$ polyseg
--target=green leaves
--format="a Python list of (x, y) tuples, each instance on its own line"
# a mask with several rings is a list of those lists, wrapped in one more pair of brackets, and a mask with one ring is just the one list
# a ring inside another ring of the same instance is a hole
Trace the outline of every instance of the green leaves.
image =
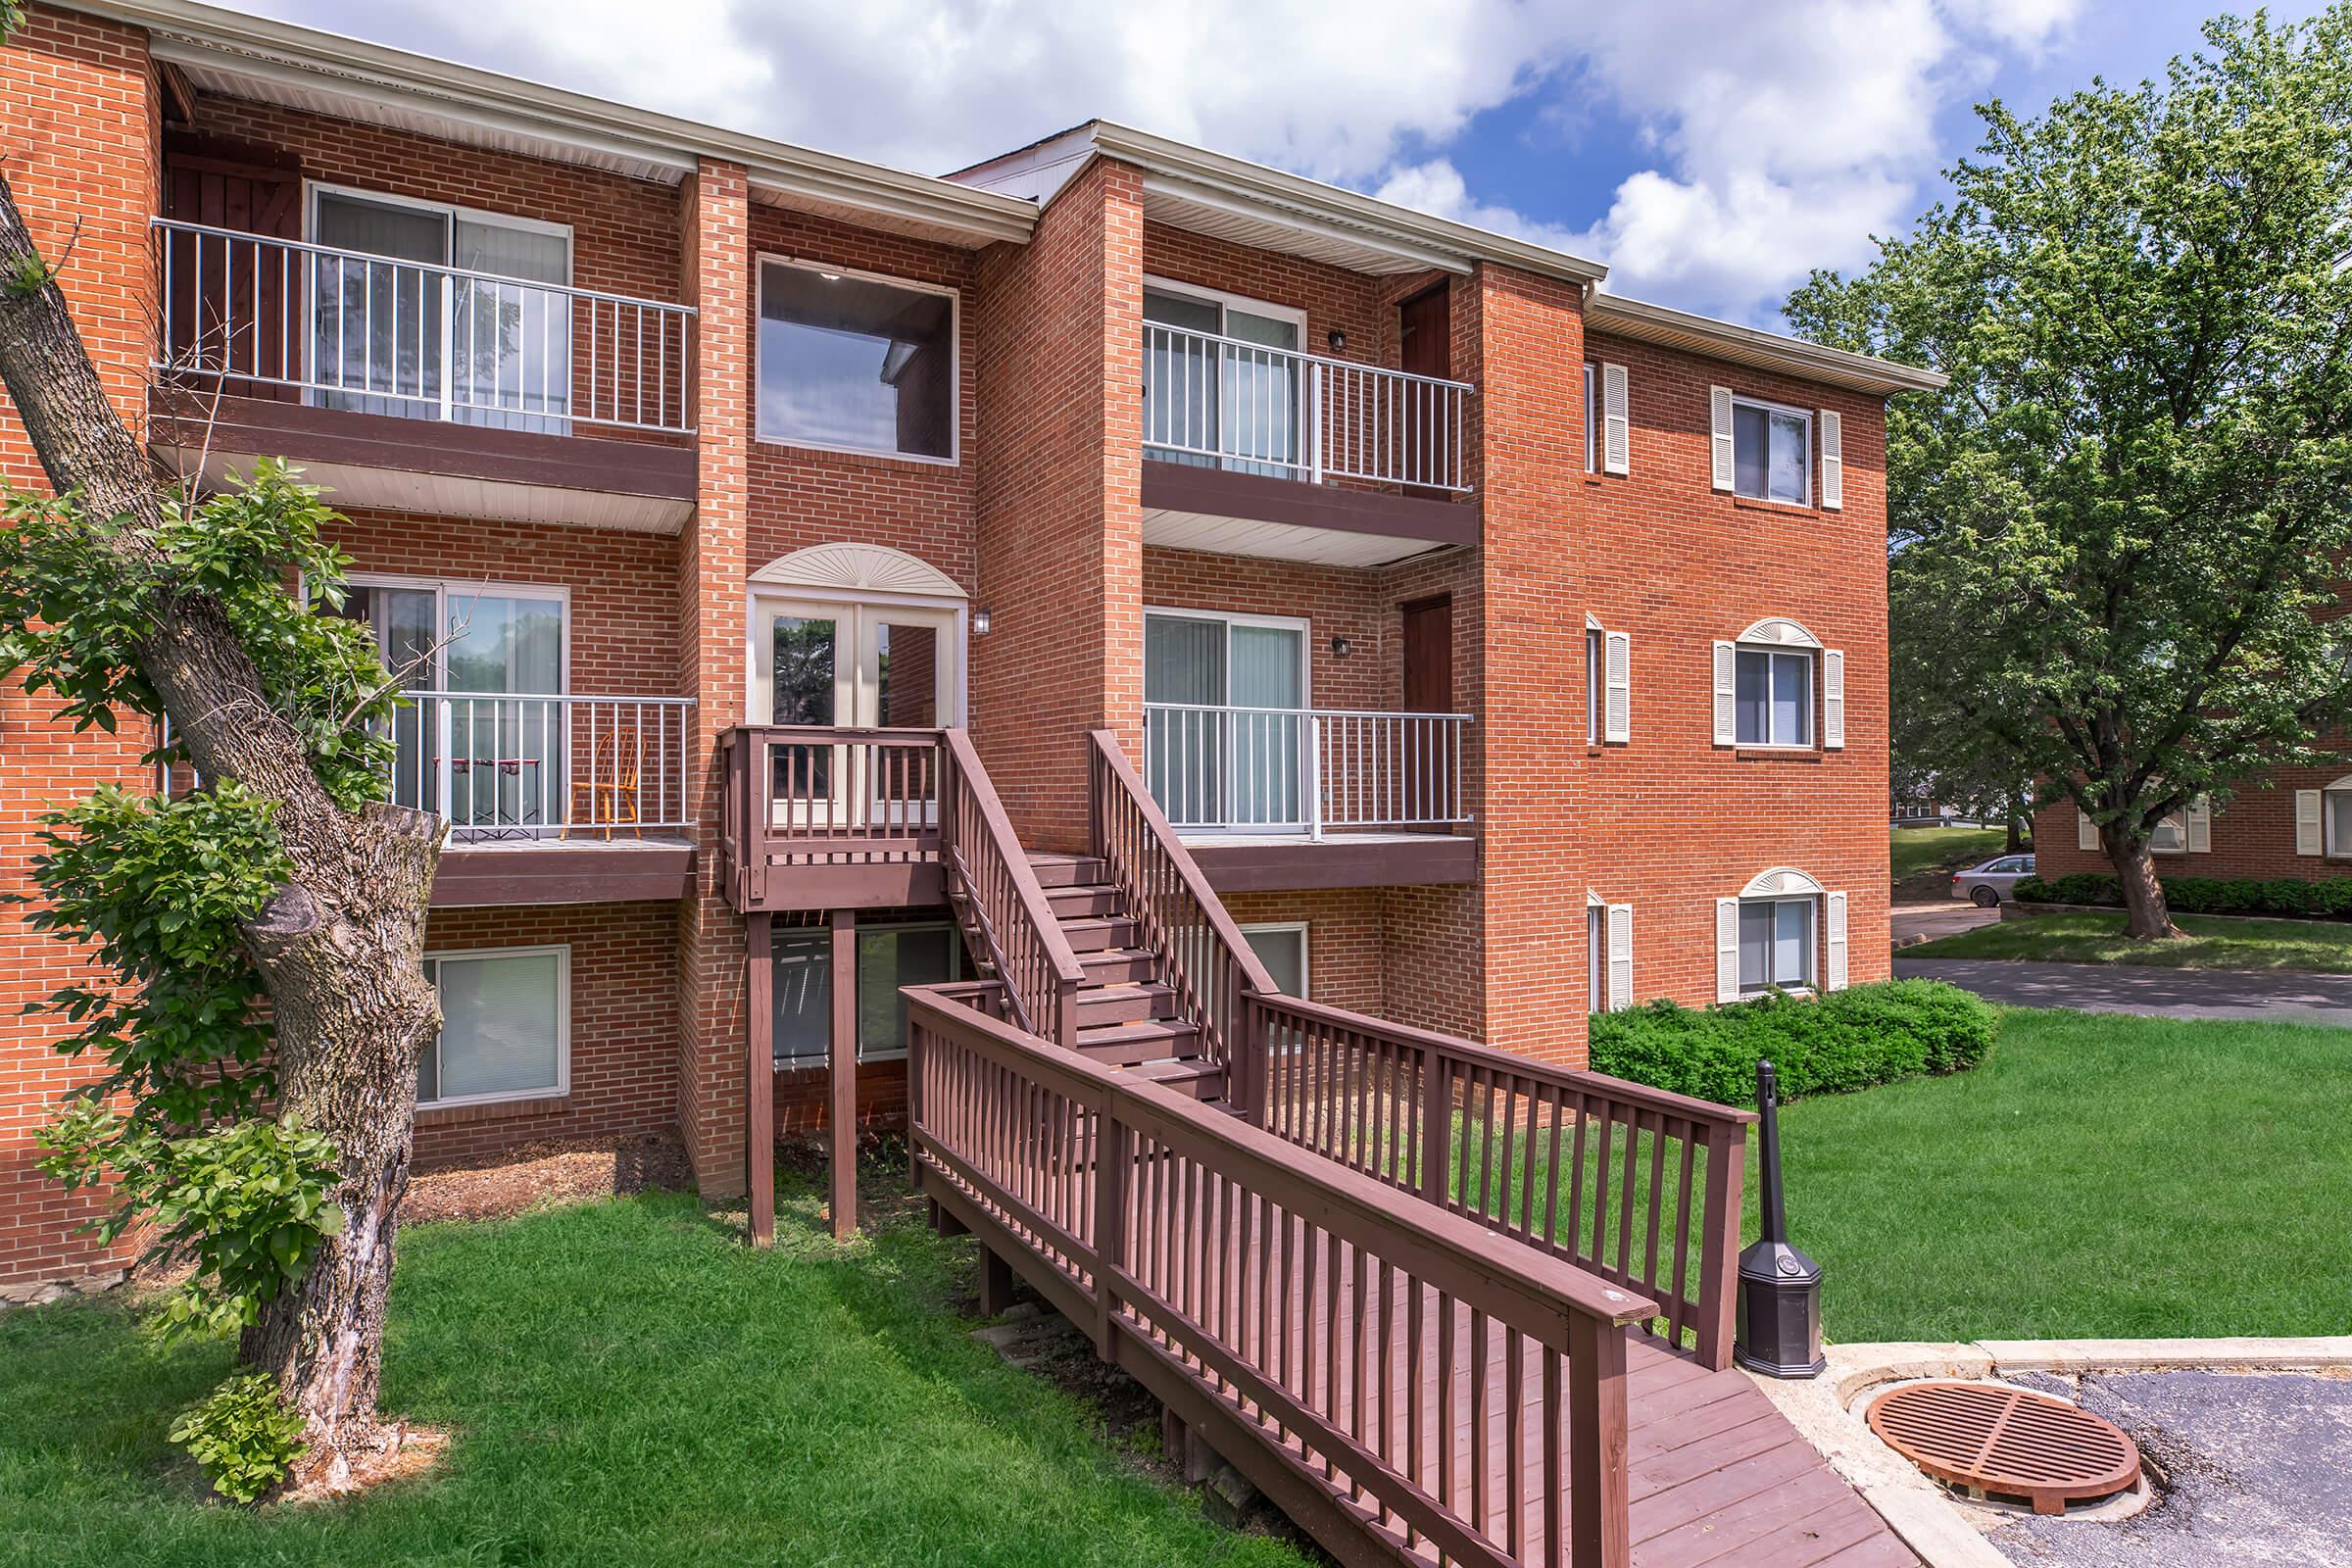
[(273, 1380), (263, 1373), (228, 1377), (205, 1399), (176, 1417), (168, 1434), (171, 1441), (183, 1446), (213, 1480), (216, 1491), (239, 1503), (251, 1504), (284, 1480), (303, 1451), (304, 1419), (285, 1404)]
[(1984, 145), (1950, 173), (1955, 192), (1857, 279), (1819, 273), (1789, 301), (1789, 318), (1818, 340), (1933, 363), (1953, 377), (1945, 393), (1895, 400), (1888, 421), (1891, 660), (1898, 711), (1955, 767), (1993, 750), (2136, 842), (2188, 798), (2220, 798), (2263, 765), (2311, 757), (2313, 739), (2352, 710), (2352, 690), (2319, 621), (2337, 605), (2336, 573), (2352, 533), (2352, 353), (2343, 324), (2352, 318), (2352, 7), (2341, 5), (2298, 27), (2226, 18), (2208, 25), (2206, 52), (2173, 64), (2165, 82), (2077, 92), (2032, 120), (1986, 105)]

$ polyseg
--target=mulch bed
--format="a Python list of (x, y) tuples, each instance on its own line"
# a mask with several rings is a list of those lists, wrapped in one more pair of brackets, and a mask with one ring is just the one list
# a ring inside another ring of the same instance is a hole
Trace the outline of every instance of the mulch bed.
[(547, 1206), (599, 1200), (650, 1190), (684, 1190), (692, 1182), (683, 1147), (673, 1133), (655, 1133), (604, 1139), (546, 1140), (519, 1146), (480, 1162), (416, 1175), (399, 1212), (403, 1223), (509, 1217)]

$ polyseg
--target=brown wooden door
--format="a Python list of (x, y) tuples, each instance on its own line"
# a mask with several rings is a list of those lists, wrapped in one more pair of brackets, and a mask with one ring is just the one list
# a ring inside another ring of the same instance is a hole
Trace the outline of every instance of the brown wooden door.
[[(1443, 485), (1448, 478), (1446, 413), (1450, 406), (1439, 390), (1406, 383), (1400, 393), (1403, 402), (1391, 411), (1402, 427), (1397, 439), (1403, 443), (1401, 477)], [(1445, 379), (1450, 377), (1450, 339), (1447, 283), (1442, 282), (1402, 302), (1398, 308), (1399, 368), (1411, 374)], [(1443, 490), (1416, 484), (1417, 493), (1441, 494)]]
[(1441, 282), (1399, 304), (1400, 368), (1408, 373), (1443, 378), (1450, 378), (1448, 283)]
[[(302, 376), (304, 348), (302, 298), (309, 270), (298, 252), (175, 230), (167, 240), (169, 348), (175, 364), (230, 370), (226, 390), (238, 395), (288, 401), (300, 394), (286, 383)], [(303, 184), (299, 171), (248, 165), (176, 146), (168, 149), (164, 195), (167, 218), (265, 239), (300, 240)]]
[[(1438, 714), (1453, 712), (1451, 616), (1450, 595), (1406, 603), (1401, 608), (1401, 709), (1411, 714)], [(1399, 754), (1404, 772), (1404, 815), (1411, 820), (1456, 813), (1459, 804), (1452, 798), (1457, 768), (1455, 725), (1433, 719), (1405, 719)]]

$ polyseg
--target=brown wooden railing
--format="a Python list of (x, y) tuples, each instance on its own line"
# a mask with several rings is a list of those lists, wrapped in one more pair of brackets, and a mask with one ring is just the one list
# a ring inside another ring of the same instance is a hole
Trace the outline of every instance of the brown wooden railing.
[(1252, 1118), (1273, 1134), (1661, 1302), (1651, 1329), (1714, 1368), (1730, 1365), (1746, 1128), (1754, 1114), (1596, 1074), (1567, 1070), (1457, 1039), (1282, 995), (1251, 994), (1247, 1037), (1263, 1056), (1255, 1077), (1266, 1089)]
[(816, 861), (874, 865), (930, 859), (939, 852), (941, 827), (941, 730), (811, 726), (750, 726), (729, 730), (722, 740), (721, 873), (743, 908), (766, 903), (768, 878), (777, 868)]
[(1076, 1323), (1092, 1328), (1099, 1349), (1206, 1430), (1213, 1446), (1303, 1519), (1302, 1491), (1322, 1513), (1406, 1551), (1458, 1563), (1623, 1568), (1629, 1561), (1625, 1325), (1656, 1316), (1659, 1304), (1530, 1248), (1496, 1249), (1487, 1228), (1164, 1088), (1053, 1047), (995, 1015), (971, 986), (909, 989), (909, 1121), (916, 1184)]
[(958, 728), (942, 732), (940, 850), (967, 938), (1004, 983), (1011, 1018), (1024, 1029), (1065, 1047), (1075, 1045), (1077, 1012), (1074, 997), (1085, 976), (966, 732)]
[(1245, 1047), (1250, 1016), (1245, 998), (1251, 991), (1273, 992), (1277, 988), (1128, 760), (1114, 732), (1093, 730), (1089, 799), (1092, 852), (1105, 861), (1110, 879), (1123, 892), (1143, 945), (1160, 957), (1163, 976), (1200, 1031), (1210, 1058), (1228, 1067), (1227, 1098), (1245, 1108), (1256, 1105), (1261, 1089), (1253, 1072), (1261, 1054)]

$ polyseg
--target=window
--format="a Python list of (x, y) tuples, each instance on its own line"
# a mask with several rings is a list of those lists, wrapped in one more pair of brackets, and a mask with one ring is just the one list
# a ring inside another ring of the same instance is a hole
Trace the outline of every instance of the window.
[(1606, 928), (1607, 910), (1604, 905), (1589, 903), (1587, 906), (1587, 929), (1589, 983), (1589, 1012), (1596, 1013), (1607, 1010), (1607, 937)]
[(568, 1080), (568, 949), (553, 947), (429, 956), (423, 966), (439, 997), (444, 1023), (419, 1062), (417, 1102), (422, 1106), (539, 1097), (565, 1093)]
[(1309, 622), (1289, 617), (1225, 615), (1210, 612), (1148, 609), (1145, 617), (1145, 775), (1153, 798), (1179, 829), (1303, 830), (1308, 806), (1304, 765), (1309, 689)]
[(2322, 794), (2325, 805), (2325, 852), (2328, 857), (2341, 858), (2352, 857), (2352, 788), (2331, 788)]
[(1244, 937), (1283, 994), (1303, 998), (1308, 995), (1308, 946), (1307, 927), (1304, 922), (1245, 925), (1240, 928)]
[[(948, 921), (927, 921), (856, 928), (858, 1059), (864, 1061), (901, 1056), (907, 1048), (907, 1012), (901, 987), (946, 983), (963, 977), (961, 937)], [(830, 1051), (832, 1008), (832, 932), (824, 927), (776, 931), (772, 948), (773, 1063), (778, 1070), (824, 1068)]]
[(1772, 987), (1795, 988), (1813, 985), (1815, 899), (1809, 898), (1774, 900), (1746, 899), (1739, 903), (1739, 984), (1741, 995), (1760, 993)]
[(1807, 412), (1735, 398), (1733, 402), (1734, 493), (1745, 497), (1803, 505), (1811, 504), (1810, 477), (1811, 416)]
[(760, 266), (757, 418), (760, 440), (953, 463), (956, 457), (956, 295), (947, 291), (777, 261), (764, 261)]
[(1601, 740), (1605, 677), (1604, 657), (1604, 632), (1597, 627), (1589, 627), (1586, 633), (1586, 649), (1588, 671), (1588, 742), (1597, 745)]
[(1583, 394), (1585, 416), (1585, 468), (1587, 472), (1596, 472), (1599, 465), (1600, 416), (1596, 393), (1595, 366), (1587, 362), (1583, 367)]
[(1811, 653), (1789, 653), (1743, 647), (1737, 650), (1736, 684), (1737, 740), (1739, 745), (1802, 747), (1812, 745), (1813, 657)]
[(2176, 812), (2159, 820), (2151, 830), (2149, 847), (2152, 854), (2185, 854), (2186, 842), (2183, 813)]

